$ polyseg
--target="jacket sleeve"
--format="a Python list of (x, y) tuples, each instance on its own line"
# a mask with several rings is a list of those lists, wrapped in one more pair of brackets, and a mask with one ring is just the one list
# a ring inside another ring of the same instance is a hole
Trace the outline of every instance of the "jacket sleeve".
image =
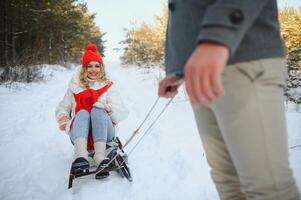
[(118, 123), (126, 119), (129, 113), (122, 100), (120, 94), (114, 87), (114, 85), (109, 89), (106, 98), (106, 102), (112, 107), (112, 111), (111, 118), (113, 122)]
[(72, 102), (73, 94), (69, 88), (68, 88), (65, 94), (65, 95), (62, 100), (61, 100), (56, 108), (55, 113), (55, 115), (57, 122), (62, 116), (66, 116), (70, 117), (70, 114), (72, 110)]
[(228, 47), (230, 51), (231, 55), (233, 55), (237, 49), (241, 41), (248, 30), (252, 25), (266, 4), (267, 4), (268, 0), (217, 0), (215, 3), (207, 7), (205, 14), (201, 22), (200, 26), (201, 26), (197, 41), (199, 43), (206, 41), (216, 42), (224, 45)]

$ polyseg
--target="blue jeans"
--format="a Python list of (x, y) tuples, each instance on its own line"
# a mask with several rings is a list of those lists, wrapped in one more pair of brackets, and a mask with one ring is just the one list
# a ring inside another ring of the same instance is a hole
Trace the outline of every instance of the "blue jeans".
[(93, 139), (95, 143), (100, 141), (105, 142), (111, 141), (114, 138), (115, 134), (115, 130), (113, 126), (113, 124), (110, 117), (106, 111), (102, 108), (93, 108), (90, 113), (86, 110), (82, 110), (78, 111), (74, 119), (70, 133), (70, 137), (72, 144), (76, 138), (82, 137), (87, 139), (88, 137), (89, 131), (91, 127), (92, 129)]

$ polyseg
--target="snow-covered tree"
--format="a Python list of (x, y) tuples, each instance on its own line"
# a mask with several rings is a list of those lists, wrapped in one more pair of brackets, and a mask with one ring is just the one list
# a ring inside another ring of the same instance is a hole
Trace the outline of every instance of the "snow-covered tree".
[(288, 100), (297, 104), (301, 104), (301, 30), (301, 7), (297, 10), (291, 7), (285, 7), (279, 11), (279, 18), (281, 29), (281, 34), (285, 42), (288, 51), (287, 58), (287, 67), (286, 65), (288, 71), (287, 88), (285, 93)]
[(120, 43), (125, 45), (123, 54), (121, 58), (122, 63), (126, 65), (131, 64), (135, 64), (139, 66), (147, 67), (154, 66), (163, 66), (164, 60), (165, 38), (166, 33), (167, 19), (168, 15), (166, 5), (163, 10), (163, 16), (155, 16), (155, 22), (152, 24), (148, 24), (144, 22), (137, 27), (134, 26), (130, 29), (125, 29), (126, 33), (126, 39)]
[(289, 53), (287, 57), (287, 68), (288, 72), (287, 87), (285, 94), (287, 98), (287, 100), (295, 103), (299, 105), (301, 105), (301, 69), (300, 65), (301, 61), (301, 48), (297, 48)]
[(301, 6), (298, 11), (292, 7), (283, 7), (285, 8), (279, 10), (279, 18), (281, 29), (281, 34), (285, 42), (288, 52), (292, 51), (294, 49), (301, 47)]

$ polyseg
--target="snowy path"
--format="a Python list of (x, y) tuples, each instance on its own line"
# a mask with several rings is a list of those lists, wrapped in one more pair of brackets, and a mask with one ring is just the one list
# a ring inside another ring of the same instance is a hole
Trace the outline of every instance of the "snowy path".
[[(19, 199), (26, 200), (44, 200), (48, 199), (67, 200), (103, 199), (118, 200), (126, 199), (137, 200), (144, 200), (187, 199), (191, 200), (204, 199), (213, 200), (218, 199), (214, 186), (209, 176), (209, 169), (205, 159), (191, 109), (187, 101), (181, 96), (177, 97), (164, 114), (158, 123), (151, 129), (149, 133), (129, 158), (130, 167), (132, 171), (134, 181), (130, 183), (125, 179), (120, 178), (116, 173), (112, 173), (109, 179), (102, 181), (96, 180), (92, 177), (76, 180), (72, 190), (67, 190), (69, 168), (72, 161), (73, 148), (67, 135), (61, 133), (54, 118), (54, 109), (63, 96), (72, 74), (71, 70), (58, 69), (54, 70), (48, 66), (47, 73), (53, 72), (53, 77), (43, 83), (37, 83), (26, 85), (20, 89), (8, 89), (0, 86), (0, 158), (1, 162), (0, 169), (0, 200), (15, 200)], [(117, 63), (108, 63), (107, 67), (111, 76), (120, 89), (124, 101), (131, 112), (129, 118), (124, 122), (120, 124), (118, 135), (124, 141), (128, 138), (141, 122), (156, 98), (156, 90), (157, 84), (156, 80), (159, 76), (159, 72), (153, 72), (148, 74), (144, 71), (138, 71), (134, 68), (121, 69)], [(301, 144), (301, 114), (288, 110), (288, 120), (290, 140), (290, 145)], [(299, 187), (301, 186), (301, 148), (290, 151), (292, 163)], [(167, 101), (162, 99), (156, 111), (160, 110)]]

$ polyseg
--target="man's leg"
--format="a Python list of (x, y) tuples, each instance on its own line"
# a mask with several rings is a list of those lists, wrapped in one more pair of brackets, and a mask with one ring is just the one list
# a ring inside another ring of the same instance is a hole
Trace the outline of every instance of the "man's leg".
[(285, 74), (284, 59), (266, 59), (249, 62), (241, 63), (226, 67), (223, 79), (226, 94), (221, 100), (212, 106), (220, 129), (226, 145), (239, 177), (242, 189), (246, 196), (250, 200), (296, 200), (300, 198), (292, 172), (289, 166), (286, 124), (284, 106), (283, 90)]
[(201, 109), (195, 110), (195, 114), (196, 120), (203, 145), (206, 155), (207, 160), (211, 168), (211, 175), (213, 180), (215, 184), (220, 197), (223, 200), (244, 200), (246, 199), (240, 189), (240, 185), (237, 173), (227, 149), (223, 138), (221, 134), (213, 112), (209, 109), (204, 107), (199, 108)]

